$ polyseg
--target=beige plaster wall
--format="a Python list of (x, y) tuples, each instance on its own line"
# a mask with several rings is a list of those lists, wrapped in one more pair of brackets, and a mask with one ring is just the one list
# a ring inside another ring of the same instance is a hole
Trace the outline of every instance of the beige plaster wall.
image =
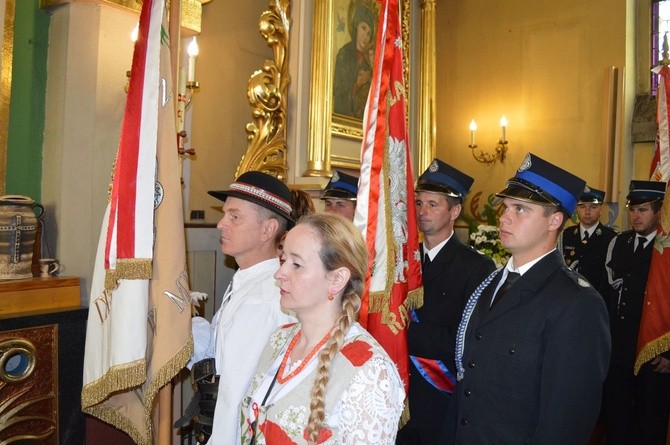
[(264, 60), (272, 58), (272, 53), (258, 30), (258, 22), (261, 14), (268, 6), (268, 0), (246, 0), (242, 3), (223, 0), (216, 0), (203, 6), (202, 26), (203, 32), (198, 38), (200, 53), (198, 58), (196, 80), (200, 81), (201, 89), (193, 98), (191, 115), (192, 123), (192, 146), (197, 153), (190, 166), (189, 210), (205, 210), (205, 222), (216, 223), (220, 217), (221, 202), (207, 195), (207, 190), (218, 189), (227, 189), (234, 179), (234, 173), (247, 147), (246, 123), (251, 122), (251, 111), (247, 98), (247, 82), (252, 73), (261, 68)]
[[(626, 178), (631, 167), (628, 121), (633, 96), (635, 74), (628, 33), (634, 33), (635, 16), (631, 0), (564, 1), (542, 0), (517, 0), (513, 2), (493, 2), (485, 0), (439, 2), (437, 9), (437, 156), (476, 178), (466, 208), (466, 213), (480, 213), (487, 196), (501, 189), (506, 179), (511, 177), (529, 151), (578, 175), (597, 188), (605, 187), (600, 165), (604, 161), (603, 118), (606, 71), (611, 65), (620, 68), (625, 76), (619, 135), (619, 144), (625, 164), (619, 174)], [(499, 120), (503, 114), (508, 118), (507, 138), (509, 142), (508, 158), (503, 164), (485, 165), (474, 161), (469, 148), (469, 121), (474, 118), (478, 123), (477, 144), (486, 151), (492, 152), (500, 136)], [(482, 196), (472, 205), (478, 191)]]
[(131, 32), (137, 21), (137, 14), (127, 11), (98, 4), (74, 3), (53, 9), (50, 25), (43, 162), (42, 203), (45, 207), (44, 248), (43, 256), (58, 257), (64, 267), (62, 275), (81, 277), (82, 303), (87, 304), (91, 278), (111, 174), (112, 165), (116, 154), (125, 102), (126, 70), (130, 69), (132, 54)]

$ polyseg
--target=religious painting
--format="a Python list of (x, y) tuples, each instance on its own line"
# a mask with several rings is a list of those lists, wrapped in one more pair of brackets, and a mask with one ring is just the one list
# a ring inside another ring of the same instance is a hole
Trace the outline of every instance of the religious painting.
[(335, 134), (362, 140), (362, 124), (363, 116), (371, 83), (375, 52), (376, 35), (379, 13), (379, 3), (374, 0), (335, 0), (333, 4), (333, 17), (334, 23), (332, 39), (333, 75), (332, 101), (333, 105), (331, 131)]
[[(309, 86), (309, 102), (306, 168), (302, 166), (296, 167), (304, 177), (330, 177), (332, 168), (359, 170), (360, 166), (361, 143), (363, 136), (363, 116), (372, 80), (378, 22), (381, 12), (378, 0), (319, 0), (312, 3), (308, 2), (303, 17), (311, 18), (310, 31), (312, 35), (311, 56), (311, 74)], [(410, 10), (418, 11), (418, 3), (407, 0), (401, 0), (401, 22), (405, 55), (405, 75), (406, 87), (409, 92), (408, 70)], [(303, 52), (296, 55), (301, 58)]]

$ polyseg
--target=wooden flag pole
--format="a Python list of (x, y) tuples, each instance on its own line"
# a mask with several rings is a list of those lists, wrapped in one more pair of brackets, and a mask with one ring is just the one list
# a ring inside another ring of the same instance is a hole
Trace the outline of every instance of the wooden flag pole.
[[(170, 445), (172, 442), (172, 392), (173, 386), (171, 381), (159, 390), (158, 419), (158, 445)], [(171, 55), (171, 68), (173, 84), (173, 91), (177, 91), (180, 44), (180, 32), (181, 0), (171, 0), (169, 8), (169, 28)]]

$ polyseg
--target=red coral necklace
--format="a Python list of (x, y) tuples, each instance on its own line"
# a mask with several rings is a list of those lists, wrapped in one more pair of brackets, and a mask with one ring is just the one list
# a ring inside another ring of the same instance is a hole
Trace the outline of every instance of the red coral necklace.
[(281, 384), (283, 384), (301, 372), (307, 365), (313, 357), (330, 338), (330, 332), (328, 332), (320, 342), (316, 345), (293, 371), (284, 377), (284, 374), (288, 359), (301, 336), (301, 331), (298, 331), (290, 343), (280, 365), (277, 375), (277, 381)]

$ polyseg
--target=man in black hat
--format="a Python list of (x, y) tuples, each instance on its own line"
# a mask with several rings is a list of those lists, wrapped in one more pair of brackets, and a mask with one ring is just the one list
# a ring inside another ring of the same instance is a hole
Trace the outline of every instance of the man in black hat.
[[(221, 250), (225, 254), (233, 257), (238, 267), (210, 326), (205, 320), (199, 317), (194, 318), (194, 336), (196, 356), (193, 361), (200, 359), (198, 352), (204, 349), (204, 357), (215, 357), (215, 374), (220, 377), (218, 391), (207, 383), (214, 377), (207, 375), (199, 379), (206, 383), (201, 389), (216, 401), (212, 419), (211, 406), (199, 413), (197, 428), (202, 428), (204, 438), (211, 432), (210, 443), (216, 445), (238, 443), (240, 439), (238, 416), (240, 402), (254, 372), (261, 352), (272, 330), (292, 320), (281, 310), (279, 289), (273, 276), (280, 266), (277, 256), (277, 243), (293, 223), (291, 216), (291, 193), (287, 186), (278, 179), (262, 172), (252, 171), (242, 174), (226, 191), (208, 191), (210, 195), (223, 201), (223, 216), (216, 226), (221, 232)], [(195, 372), (201, 365), (196, 364), (194, 368), (194, 376), (197, 383), (198, 377)], [(205, 374), (214, 372), (208, 364)]]
[(353, 222), (355, 213), (358, 188), (358, 178), (336, 170), (333, 174), (330, 180), (326, 186), (323, 194), (320, 199), (325, 200), (325, 212), (335, 213), (340, 215)]
[(609, 243), (617, 234), (613, 229), (604, 225), (599, 221), (605, 196), (605, 192), (587, 186), (579, 199), (577, 206), (577, 213), (579, 217), (579, 224), (565, 229), (558, 238), (558, 247), (563, 255), (566, 265), (582, 274), (596, 290), (600, 289), (605, 269), (605, 259)]
[(602, 386), (609, 362), (610, 342), (606, 308), (602, 298), (581, 275), (567, 267), (556, 247), (556, 241), (564, 223), (573, 212), (586, 182), (535, 155), (529, 153), (515, 175), (497, 195), (503, 199), (499, 224), (501, 244), (513, 255), (505, 267), (486, 278), (475, 291), (466, 305), (457, 334), (456, 359), (459, 381), (449, 410), (444, 441), (451, 444), (586, 444), (599, 413)]
[(633, 375), (633, 369), (644, 298), (654, 242), (657, 233), (666, 186), (664, 182), (632, 180), (630, 184), (627, 204), (632, 230), (625, 231), (611, 241), (606, 261), (607, 271), (607, 281), (602, 291), (608, 305), (612, 340), (612, 357), (608, 375), (604, 386), (603, 407), (607, 444), (631, 444), (660, 445), (665, 443), (670, 402), (670, 354), (660, 355), (642, 366), (637, 376)]
[(419, 444), (434, 445), (438, 439), (456, 381), (456, 374), (454, 356), (455, 334), (465, 303), (478, 284), (495, 269), (493, 261), (460, 241), (454, 234), (453, 225), (461, 213), (463, 202), (474, 179), (436, 158), (416, 182), (415, 195), (417, 224), (424, 237), (422, 245), (424, 300), (422, 307), (412, 311), (408, 334), (408, 344), (410, 356), (409, 406), (410, 420), (398, 433), (396, 444)]

